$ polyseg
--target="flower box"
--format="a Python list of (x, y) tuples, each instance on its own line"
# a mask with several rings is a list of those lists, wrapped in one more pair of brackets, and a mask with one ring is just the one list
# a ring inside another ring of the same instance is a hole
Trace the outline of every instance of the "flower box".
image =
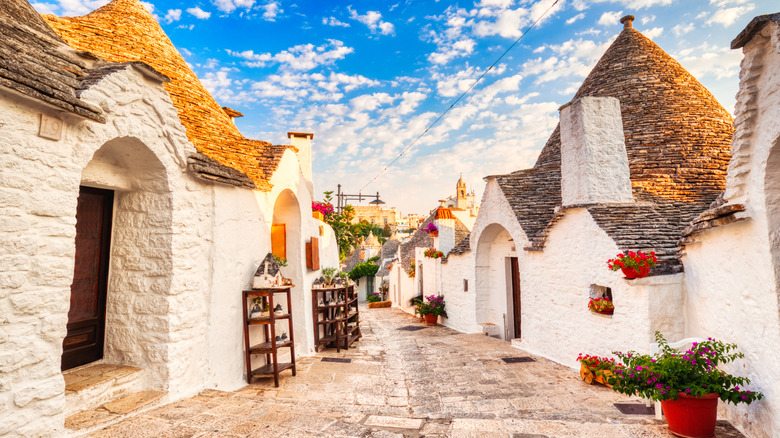
[(321, 212), (317, 211), (313, 211), (312, 213), (312, 217), (321, 221), (324, 221), (324, 216)]
[(597, 382), (611, 388), (613, 386), (608, 383), (608, 379), (612, 377), (613, 373), (608, 370), (598, 370), (594, 372), (589, 370), (586, 364), (581, 362), (581, 368), (580, 373), (581, 377), (585, 382), (589, 384), (593, 384), (593, 382)]

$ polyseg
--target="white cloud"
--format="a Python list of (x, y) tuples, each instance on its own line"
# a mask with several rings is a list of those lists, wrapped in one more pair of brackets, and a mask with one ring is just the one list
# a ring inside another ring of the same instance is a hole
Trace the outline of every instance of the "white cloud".
[(578, 77), (584, 78), (590, 71), (612, 42), (611, 39), (600, 44), (590, 40), (577, 39), (579, 40), (569, 40), (559, 45), (551, 45), (547, 46), (556, 56), (545, 58), (530, 59), (523, 64), (522, 73), (528, 76), (536, 76), (535, 84), (540, 84), (557, 80)]
[(203, 10), (199, 7), (192, 7), (194, 8), (190, 8), (186, 9), (187, 12), (195, 17), (199, 19), (206, 19), (210, 18), (211, 14), (211, 13)]
[(584, 18), (585, 17), (585, 13), (580, 13), (566, 20), (566, 24), (571, 24), (575, 22)]
[(41, 14), (56, 14), (59, 8), (59, 6), (48, 3), (43, 3), (37, 2), (31, 4), (37, 12)]
[(646, 30), (643, 30), (642, 33), (648, 38), (652, 40), (653, 40), (663, 34), (663, 27), (657, 27)]
[(343, 42), (336, 40), (328, 40), (328, 44), (317, 46), (310, 44), (306, 44), (294, 46), (275, 54), (267, 53), (256, 53), (251, 50), (238, 52), (228, 49), (226, 53), (246, 60), (245, 65), (252, 67), (265, 67), (272, 63), (280, 63), (283, 67), (295, 70), (310, 70), (322, 65), (328, 65), (332, 64), (336, 61), (342, 59), (348, 54), (354, 52), (354, 48), (344, 46)]
[(226, 13), (230, 13), (239, 8), (243, 8), (249, 10), (254, 4), (256, 0), (212, 0), (212, 3), (221, 11)]
[(619, 23), (620, 18), (623, 16), (623, 11), (612, 11), (608, 12), (604, 12), (598, 20), (598, 24), (602, 26), (614, 26)]
[(656, 16), (654, 15), (643, 15), (639, 20), (641, 24), (645, 25), (649, 23), (654, 21), (656, 18)]
[(688, 33), (696, 29), (694, 22), (689, 22), (691, 23), (681, 23), (673, 27), (672, 30), (677, 37), (679, 37)]
[(720, 47), (704, 43), (698, 46), (679, 51), (674, 57), (694, 76), (699, 79), (709, 76), (719, 79), (736, 78), (739, 72), (739, 65), (742, 58), (742, 53), (737, 50), (731, 50), (727, 47)]
[(262, 15), (265, 20), (270, 21), (275, 21), (277, 15), (283, 12), (280, 7), (279, 2), (273, 1), (269, 3), (261, 6), (264, 11), (263, 15)]
[(591, 0), (592, 2), (597, 3), (609, 2), (612, 3), (619, 3), (628, 8), (635, 9), (649, 8), (655, 6), (664, 6), (672, 4), (676, 0)]
[(54, 13), (63, 16), (79, 16), (87, 14), (93, 10), (106, 4), (111, 0), (57, 0), (58, 5), (50, 3), (37, 3), (33, 5), (37, 10), (41, 11), (40, 7), (50, 13)]
[(721, 8), (728, 5), (735, 5), (748, 3), (748, 2), (752, 0), (710, 0), (710, 4), (715, 6), (719, 8)]
[(182, 10), (180, 9), (169, 9), (166, 14), (163, 18), (162, 20), (169, 24), (175, 21), (177, 21), (181, 18)]
[(140, 2), (149, 13), (154, 15), (155, 8), (154, 4), (151, 3), (146, 1), (140, 1)]
[(372, 33), (378, 32), (383, 35), (395, 35), (394, 24), (387, 22), (381, 20), (382, 14), (376, 11), (369, 11), (365, 14), (361, 15), (349, 6), (348, 8), (351, 18), (366, 25)]
[(754, 5), (750, 4), (745, 6), (740, 6), (719, 10), (714, 13), (707, 22), (709, 24), (717, 23), (723, 25), (724, 27), (728, 27), (735, 23), (742, 15), (754, 9)]
[(476, 44), (475, 41), (469, 38), (463, 39), (453, 43), (448, 47), (441, 47), (436, 52), (429, 54), (428, 59), (431, 62), (435, 64), (444, 64), (457, 57), (462, 57), (471, 54)]
[(347, 23), (341, 21), (336, 18), (337, 17), (323, 17), (322, 22), (323, 25), (326, 25), (334, 27), (349, 27), (351, 26)]

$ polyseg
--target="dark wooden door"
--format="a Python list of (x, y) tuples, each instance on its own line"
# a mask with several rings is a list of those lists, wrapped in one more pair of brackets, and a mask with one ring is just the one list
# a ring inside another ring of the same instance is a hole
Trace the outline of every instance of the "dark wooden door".
[(113, 191), (84, 187), (80, 187), (77, 210), (75, 265), (68, 316), (67, 334), (63, 342), (62, 371), (101, 359), (103, 354), (108, 265), (109, 259), (113, 197)]
[(511, 273), (512, 285), (513, 307), (514, 333), (514, 338), (521, 338), (521, 299), (520, 278), (518, 261), (518, 257), (511, 257)]

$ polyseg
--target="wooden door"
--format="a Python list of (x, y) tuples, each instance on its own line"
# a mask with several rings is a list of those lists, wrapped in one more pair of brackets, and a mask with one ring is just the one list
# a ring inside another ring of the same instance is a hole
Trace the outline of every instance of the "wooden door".
[(287, 259), (286, 252), (286, 224), (282, 223), (276, 223), (272, 224), (271, 233), (271, 243), (272, 253), (276, 256), (283, 259)]
[(521, 338), (521, 299), (520, 278), (518, 261), (518, 257), (510, 257), (511, 264), (511, 276), (512, 286), (513, 308), (514, 332), (514, 338)]
[(62, 371), (101, 359), (103, 355), (106, 298), (113, 198), (113, 191), (81, 187), (78, 200), (77, 211), (75, 264), (67, 326), (67, 334), (63, 342)]

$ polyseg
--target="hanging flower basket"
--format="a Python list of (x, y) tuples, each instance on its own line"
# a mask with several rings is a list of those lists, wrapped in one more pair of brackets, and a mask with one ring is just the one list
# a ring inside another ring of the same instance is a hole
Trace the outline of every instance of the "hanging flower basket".
[(626, 277), (630, 279), (646, 277), (650, 271), (657, 263), (657, 259), (654, 251), (651, 251), (648, 255), (640, 251), (636, 252), (629, 250), (626, 254), (620, 253), (614, 258), (607, 261), (609, 269), (613, 271), (621, 270)]

